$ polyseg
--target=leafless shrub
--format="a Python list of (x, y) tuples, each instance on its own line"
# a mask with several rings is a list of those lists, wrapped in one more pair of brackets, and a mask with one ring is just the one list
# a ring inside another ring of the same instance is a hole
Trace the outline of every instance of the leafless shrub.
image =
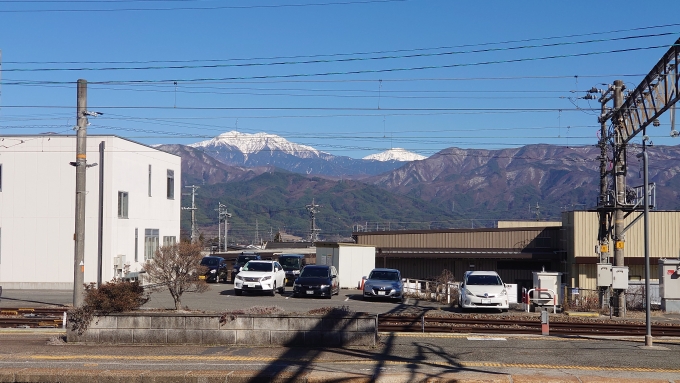
[(202, 293), (210, 289), (205, 280), (198, 279), (200, 275), (204, 275), (207, 271), (207, 267), (199, 265), (203, 257), (201, 253), (201, 245), (184, 242), (180, 243), (162, 247), (157, 250), (153, 259), (148, 261), (144, 267), (151, 283), (156, 283), (159, 285), (153, 289), (157, 291), (163, 288), (167, 288), (171, 295), (174, 301), (176, 310), (182, 309), (181, 300), (181, 296), (186, 292), (195, 292)]

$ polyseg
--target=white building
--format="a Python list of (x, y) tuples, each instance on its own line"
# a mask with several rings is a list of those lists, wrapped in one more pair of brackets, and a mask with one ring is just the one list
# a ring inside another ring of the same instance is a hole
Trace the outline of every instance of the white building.
[[(144, 262), (151, 257), (160, 245), (177, 242), (180, 234), (181, 188), (181, 157), (115, 136), (87, 136), (87, 156), (89, 165), (98, 164), (87, 169), (87, 182), (84, 269), (84, 283), (110, 280), (116, 277), (136, 277)], [(76, 136), (42, 135), (37, 136), (0, 136), (0, 286), (7, 289), (72, 289), (74, 281), (75, 183), (76, 170), (70, 163), (76, 160)]]

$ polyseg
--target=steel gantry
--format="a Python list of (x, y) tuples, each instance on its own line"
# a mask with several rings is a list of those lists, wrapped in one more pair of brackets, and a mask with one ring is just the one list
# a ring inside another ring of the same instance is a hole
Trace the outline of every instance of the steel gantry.
[[(600, 195), (598, 203), (599, 225), (598, 239), (600, 258), (600, 262), (607, 262), (609, 255), (609, 236), (613, 240), (614, 266), (624, 266), (625, 232), (632, 224), (624, 228), (624, 218), (633, 212), (645, 210), (645, 276), (648, 284), (649, 278), (648, 231), (647, 212), (655, 203), (647, 177), (647, 159), (645, 150), (648, 143), (646, 128), (651, 124), (658, 127), (658, 118), (679, 100), (678, 65), (680, 58), (680, 38), (670, 48), (637, 87), (623, 99), (625, 86), (619, 79), (604, 92), (593, 88), (589, 93), (602, 93), (600, 99), (602, 110), (599, 120), (601, 127), (600, 147), (602, 152), (600, 156)], [(645, 184), (632, 190), (626, 186), (627, 163), (627, 145), (639, 132), (643, 132), (643, 156), (645, 168)], [(612, 305), (617, 316), (625, 316), (625, 290), (615, 290)], [(606, 142), (610, 143), (612, 154), (610, 170), (606, 170), (609, 161), (606, 151)], [(670, 136), (677, 137), (678, 133), (672, 124)], [(605, 132), (606, 122), (611, 120), (611, 131)], [(606, 175), (611, 175), (611, 185), (606, 187)], [(605, 104), (613, 100), (613, 108), (609, 111)], [(584, 98), (595, 99), (591, 95)]]

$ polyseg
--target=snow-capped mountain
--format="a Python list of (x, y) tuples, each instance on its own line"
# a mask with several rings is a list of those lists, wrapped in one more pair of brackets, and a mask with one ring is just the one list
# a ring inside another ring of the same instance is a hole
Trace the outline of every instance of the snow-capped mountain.
[(362, 158), (365, 160), (390, 161), (397, 161), (408, 162), (418, 160), (422, 160), (428, 157), (426, 157), (413, 152), (408, 151), (402, 148), (395, 148), (379, 153), (370, 155)]
[(409, 161), (397, 159), (371, 160), (359, 159), (343, 156), (336, 156), (316, 149), (310, 146), (293, 143), (277, 135), (265, 133), (259, 133), (251, 134), (231, 131), (222, 134), (212, 139), (188, 145), (228, 165), (249, 167), (272, 166), (293, 172), (303, 174), (345, 178), (358, 178), (385, 173), (401, 166)]
[(239, 150), (243, 155), (246, 162), (249, 155), (265, 151), (274, 152), (276, 151), (302, 158), (310, 158), (319, 157), (331, 154), (319, 151), (310, 146), (293, 143), (280, 136), (263, 132), (259, 133), (251, 134), (233, 131), (223, 133), (212, 139), (189, 145), (190, 147), (199, 148), (211, 148), (216, 149), (222, 146)]

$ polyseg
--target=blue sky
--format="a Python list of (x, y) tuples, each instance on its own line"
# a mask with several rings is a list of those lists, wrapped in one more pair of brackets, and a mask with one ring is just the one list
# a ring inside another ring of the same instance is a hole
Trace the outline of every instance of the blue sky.
[[(581, 99), (592, 86), (601, 88), (619, 78), (632, 90), (680, 35), (680, 1), (660, 2), (652, 13), (634, 1), (604, 2), (499, 1), (467, 2), (436, 0), (242, 0), (18, 1), (0, 1), (0, 48), (2, 52), (0, 135), (70, 132), (75, 122), (76, 80), (88, 79), (88, 108), (105, 114), (92, 120), (87, 134), (114, 134), (145, 143), (194, 143), (234, 129), (246, 133), (267, 132), (338, 155), (358, 158), (394, 147), (400, 147), (428, 156), (447, 147), (496, 149), (538, 143), (572, 146), (596, 144), (598, 103)], [(677, 145), (669, 136), (669, 119), (666, 115), (650, 133), (655, 144)]]

